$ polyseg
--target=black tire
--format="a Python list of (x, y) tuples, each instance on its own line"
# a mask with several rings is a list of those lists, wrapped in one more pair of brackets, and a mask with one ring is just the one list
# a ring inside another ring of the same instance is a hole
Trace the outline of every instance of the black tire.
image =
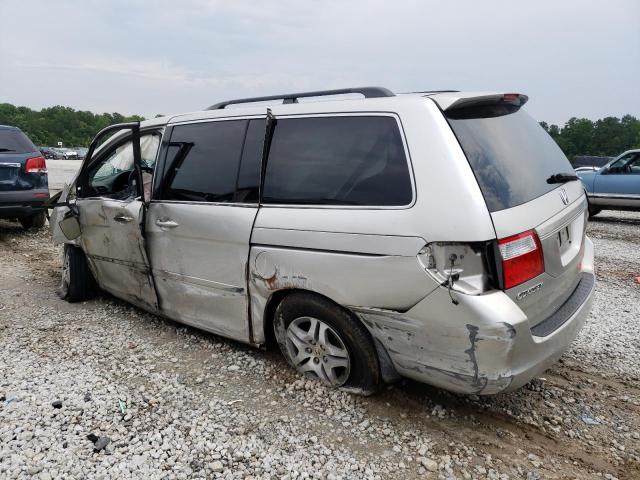
[(19, 220), (24, 230), (34, 229), (38, 229), (42, 228), (45, 224), (45, 212), (39, 212), (35, 214), (27, 217), (23, 217), (19, 219)]
[(595, 216), (601, 212), (602, 210), (602, 209), (594, 207), (590, 204), (588, 206), (589, 219)]
[(59, 294), (62, 299), (72, 303), (86, 300), (92, 298), (95, 294), (97, 288), (96, 283), (88, 266), (85, 254), (80, 248), (69, 244), (65, 244), (63, 256), (63, 269)]
[[(301, 371), (294, 363), (292, 356), (287, 345), (287, 329), (294, 320), (309, 317), (316, 319), (330, 327), (347, 349), (350, 363), (348, 377), (339, 387), (346, 390), (366, 395), (372, 394), (380, 388), (382, 381), (378, 359), (373, 341), (370, 334), (362, 324), (348, 312), (327, 299), (318, 295), (300, 292), (290, 294), (282, 300), (276, 309), (274, 319), (274, 333), (280, 349), (290, 365), (297, 370)], [(306, 375), (315, 378), (320, 377), (307, 371)]]

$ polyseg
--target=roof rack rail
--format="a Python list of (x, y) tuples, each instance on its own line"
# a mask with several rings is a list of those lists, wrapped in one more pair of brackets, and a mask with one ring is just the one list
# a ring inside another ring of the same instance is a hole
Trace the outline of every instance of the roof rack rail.
[(449, 93), (460, 92), (460, 90), (429, 90), (427, 91), (420, 91), (408, 92), (406, 93), (413, 94), (430, 94)]
[(214, 104), (206, 109), (211, 110), (223, 109), (229, 105), (274, 100), (283, 100), (283, 104), (298, 103), (298, 98), (313, 97), (357, 93), (362, 95), (366, 98), (370, 98), (391, 97), (396, 95), (392, 92), (384, 87), (359, 87), (355, 88), (351, 88), (305, 92), (288, 94), (258, 97), (230, 100)]

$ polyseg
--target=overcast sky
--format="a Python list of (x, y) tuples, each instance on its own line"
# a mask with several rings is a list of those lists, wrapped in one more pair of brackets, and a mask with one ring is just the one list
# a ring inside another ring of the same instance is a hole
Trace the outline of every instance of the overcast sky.
[(154, 0), (0, 0), (0, 101), (37, 108), (59, 104), (96, 112), (138, 113), (147, 116), (197, 110), (224, 99), (296, 91), (380, 84), (397, 92), (436, 89), (516, 91), (530, 95), (528, 109), (537, 119), (562, 124), (572, 116), (593, 118), (630, 113), (640, 118), (640, 0), (433, 1), (406, 0), (282, 0), (278, 1)]

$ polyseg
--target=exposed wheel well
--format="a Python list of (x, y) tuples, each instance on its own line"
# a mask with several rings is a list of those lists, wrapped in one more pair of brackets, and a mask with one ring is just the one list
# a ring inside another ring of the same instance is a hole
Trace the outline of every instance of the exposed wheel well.
[(286, 297), (294, 293), (302, 293), (314, 295), (318, 297), (326, 299), (342, 310), (346, 311), (353, 320), (360, 322), (360, 320), (353, 312), (339, 304), (327, 296), (320, 294), (311, 290), (293, 288), (289, 289), (285, 289), (274, 292), (269, 299), (265, 308), (264, 315), (264, 333), (267, 345), (268, 347), (277, 345), (274, 334), (273, 327), (275, 312), (280, 302)]
[(310, 290), (293, 288), (276, 291), (272, 294), (267, 303), (264, 313), (264, 332), (267, 348), (273, 347), (278, 348), (273, 327), (275, 312), (278, 306), (283, 299), (294, 293), (302, 293), (314, 295), (318, 297), (326, 299), (340, 309), (346, 312), (352, 320), (361, 324), (366, 331), (371, 342), (374, 345), (382, 378), (387, 383), (393, 383), (400, 378), (387, 351), (380, 341), (374, 338), (359, 317), (355, 313), (326, 296)]

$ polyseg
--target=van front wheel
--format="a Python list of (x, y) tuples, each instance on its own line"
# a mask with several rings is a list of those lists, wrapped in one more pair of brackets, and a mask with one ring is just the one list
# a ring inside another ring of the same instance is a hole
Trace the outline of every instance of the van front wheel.
[(62, 274), (61, 282), (59, 292), (60, 297), (69, 302), (77, 302), (86, 300), (92, 297), (96, 289), (96, 284), (92, 274), (88, 266), (85, 254), (80, 248), (66, 243), (64, 246)]
[(342, 388), (364, 394), (371, 394), (379, 388), (381, 382), (379, 365), (374, 345), (367, 330), (347, 312), (323, 297), (304, 293), (294, 293), (284, 298), (275, 311), (274, 330), (280, 349), (290, 365), (304, 375), (318, 380), (330, 387)]

